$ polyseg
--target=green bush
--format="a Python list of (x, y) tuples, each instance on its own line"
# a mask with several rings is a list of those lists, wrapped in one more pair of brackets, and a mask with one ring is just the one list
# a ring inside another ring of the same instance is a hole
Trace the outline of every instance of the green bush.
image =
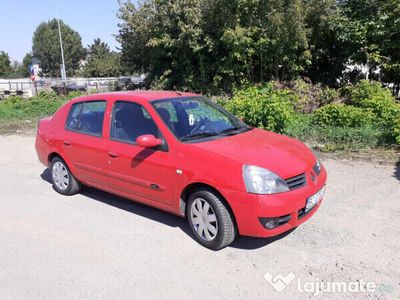
[(378, 82), (370, 81), (366, 80), (362, 80), (355, 85), (347, 87), (345, 90), (348, 95), (349, 99), (349, 104), (359, 107), (369, 108), (374, 109), (383, 105), (393, 105), (395, 102), (395, 100), (391, 93), (389, 89), (385, 88)]
[(74, 98), (84, 95), (82, 92), (76, 91), (72, 91), (68, 93), (69, 94), (65, 96), (64, 99), (68, 101)]
[(347, 91), (349, 98), (349, 103), (355, 106), (369, 110), (375, 114), (375, 124), (381, 128), (388, 143), (400, 143), (399, 131), (400, 109), (400, 104), (398, 104), (388, 88), (384, 88), (379, 82), (373, 82), (365, 80), (361, 80), (359, 83), (352, 87), (348, 87)]
[(359, 83), (352, 87), (348, 88), (349, 100), (349, 104), (359, 107), (371, 110), (376, 116), (378, 121), (389, 122), (394, 118), (397, 113), (396, 110), (396, 102), (389, 89), (385, 88), (378, 82), (373, 82), (365, 80), (361, 80)]
[(215, 102), (220, 106), (224, 108), (225, 108), (227, 104), (229, 101), (229, 97), (225, 96), (219, 96), (217, 97), (212, 97), (211, 99)]
[(21, 120), (33, 118), (40, 118), (52, 115), (56, 110), (69, 100), (78, 96), (82, 94), (75, 92), (70, 93), (66, 96), (58, 96), (53, 92), (47, 92), (41, 91), (38, 95), (33, 97), (29, 99), (25, 99), (21, 97), (17, 96), (8, 97), (4, 100), (0, 102), (0, 119), (19, 119)]
[(41, 100), (48, 101), (53, 100), (59, 97), (54, 91), (45, 91), (43, 90), (39, 92), (38, 95), (31, 98), (28, 100)]
[(396, 142), (400, 145), (400, 116), (398, 119), (393, 122), (392, 132), (393, 136), (394, 137)]
[(318, 109), (312, 116), (312, 125), (326, 126), (347, 127), (345, 126), (354, 127), (358, 127), (366, 125), (371, 125), (374, 118), (374, 114), (370, 110), (342, 104), (329, 104)]
[(302, 113), (310, 113), (314, 111), (320, 107), (327, 104), (335, 102), (339, 102), (341, 98), (340, 93), (338, 90), (316, 84), (309, 83), (301, 79), (299, 79), (284, 85), (279, 83), (275, 83), (276, 88), (281, 89), (288, 89), (295, 95), (297, 100), (295, 104), (295, 111)]
[(307, 113), (311, 112), (315, 110), (320, 106), (318, 98), (318, 95), (321, 91), (321, 87), (318, 85), (313, 85), (308, 83), (301, 79), (298, 79), (288, 84), (288, 88), (297, 96), (297, 100), (295, 104), (295, 110), (302, 113)]
[(312, 126), (311, 121), (311, 114), (297, 114), (293, 121), (286, 126), (288, 127), (285, 128), (283, 133), (289, 136), (302, 140), (306, 140), (308, 139), (309, 131)]
[(391, 106), (384, 109), (384, 112), (381, 118), (381, 126), (383, 130), (386, 134), (388, 142), (390, 142), (400, 144), (400, 104), (395, 104)]
[(276, 90), (271, 82), (264, 86), (254, 86), (241, 90), (235, 92), (232, 100), (226, 102), (218, 102), (221, 104), (229, 111), (239, 117), (243, 117), (248, 125), (262, 128), (278, 132), (284, 132), (284, 130), (289, 124), (295, 120), (294, 103), (296, 102), (296, 98), (293, 93), (287, 90)]
[[(358, 97), (352, 106), (339, 103), (341, 95), (337, 90), (328, 88), (320, 89), (318, 93), (318, 99), (313, 96), (313, 104), (324, 105), (312, 113), (296, 113), (296, 108), (301, 102), (300, 97), (306, 95), (297, 93), (286, 86), (275, 82), (262, 86), (255, 86), (236, 91), (231, 101), (225, 97), (213, 98), (217, 103), (239, 117), (244, 117), (246, 124), (282, 133), (316, 145), (320, 145), (322, 151), (353, 150), (368, 148), (375, 148), (381, 146), (387, 146), (395, 142), (400, 143), (400, 105), (395, 103), (393, 99), (388, 97), (384, 89), (383, 96), (378, 96), (374, 99), (386, 99), (375, 102), (382, 103), (391, 103), (387, 111), (382, 108), (382, 112), (378, 114), (372, 105), (363, 105), (359, 103), (370, 103), (369, 99), (360, 100), (362, 96)], [(361, 95), (362, 84), (353, 90), (355, 95)], [(372, 93), (363, 93), (370, 98)], [(374, 84), (374, 90), (378, 90)], [(375, 92), (375, 96), (380, 93)]]
[[(394, 143), (400, 143), (400, 104), (396, 103), (390, 92), (378, 83), (363, 81), (355, 86), (346, 88), (347, 98), (352, 97), (348, 105), (341, 103), (342, 93), (335, 89), (316, 87), (302, 81), (297, 81), (288, 85), (272, 82), (266, 85), (249, 87), (242, 90), (235, 91), (233, 98), (229, 100), (225, 97), (220, 97), (213, 99), (219, 104), (239, 117), (244, 117), (246, 124), (286, 134), (304, 141), (322, 145), (324, 151), (347, 150), (355, 150), (365, 148), (374, 148), (382, 146), (388, 146)], [(303, 113), (319, 106), (322, 106), (312, 113)]]
[(340, 91), (337, 89), (326, 87), (320, 91), (318, 95), (318, 102), (320, 106), (320, 107), (328, 104), (341, 101), (341, 98)]

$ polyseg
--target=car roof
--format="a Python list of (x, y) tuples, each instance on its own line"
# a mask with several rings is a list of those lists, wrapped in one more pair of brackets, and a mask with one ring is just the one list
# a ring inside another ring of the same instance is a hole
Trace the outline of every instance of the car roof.
[(126, 91), (116, 92), (100, 93), (88, 95), (81, 96), (73, 99), (70, 101), (76, 102), (88, 100), (122, 100), (142, 102), (147, 102), (155, 100), (184, 97), (199, 96), (198, 94), (184, 92), (170, 91), (165, 91), (143, 90), (137, 90), (135, 91)]

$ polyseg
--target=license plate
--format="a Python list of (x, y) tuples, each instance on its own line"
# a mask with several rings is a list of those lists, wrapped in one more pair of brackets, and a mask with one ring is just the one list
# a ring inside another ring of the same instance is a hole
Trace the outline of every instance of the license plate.
[(307, 199), (306, 203), (305, 212), (309, 211), (311, 209), (323, 198), (325, 191), (325, 186), (321, 189), (315, 194)]

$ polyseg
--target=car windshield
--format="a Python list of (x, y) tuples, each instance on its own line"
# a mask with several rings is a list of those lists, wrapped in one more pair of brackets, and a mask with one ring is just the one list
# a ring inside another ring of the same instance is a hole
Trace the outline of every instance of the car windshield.
[(202, 97), (190, 97), (188, 98), (178, 98), (154, 101), (153, 105), (165, 123), (178, 139), (182, 141), (193, 141), (212, 137), (216, 138), (229, 135), (234, 135), (251, 129), (241, 121), (212, 102)]

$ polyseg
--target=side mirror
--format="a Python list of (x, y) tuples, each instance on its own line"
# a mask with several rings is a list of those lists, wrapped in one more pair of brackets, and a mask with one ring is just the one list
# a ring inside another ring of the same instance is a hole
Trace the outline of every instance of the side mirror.
[(137, 137), (136, 142), (136, 144), (142, 147), (147, 148), (152, 148), (161, 145), (162, 143), (161, 139), (156, 138), (154, 135), (150, 134), (145, 134), (147, 135), (142, 135)]

